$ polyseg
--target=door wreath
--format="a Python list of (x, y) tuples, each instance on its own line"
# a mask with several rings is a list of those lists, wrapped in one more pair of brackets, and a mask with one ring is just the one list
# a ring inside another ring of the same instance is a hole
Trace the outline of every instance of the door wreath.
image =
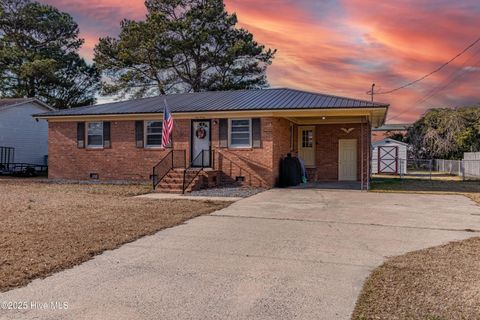
[(201, 139), (205, 139), (207, 134), (206, 130), (202, 127), (201, 127), (197, 128), (197, 129), (195, 134), (197, 138), (203, 140)]

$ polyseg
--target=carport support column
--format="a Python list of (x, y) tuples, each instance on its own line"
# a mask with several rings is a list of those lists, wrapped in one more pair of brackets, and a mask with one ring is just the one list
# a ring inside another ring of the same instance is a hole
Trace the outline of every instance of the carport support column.
[(361, 189), (363, 192), (364, 188), (364, 128), (363, 119), (361, 122), (361, 135), (360, 139), (361, 143)]
[(369, 121), (368, 117), (365, 117), (368, 127), (368, 138), (367, 142), (368, 146), (368, 154), (367, 171), (367, 175), (366, 179), (367, 183), (367, 192), (370, 188), (371, 170), (372, 147), (371, 136), (372, 134), (371, 129), (371, 125)]

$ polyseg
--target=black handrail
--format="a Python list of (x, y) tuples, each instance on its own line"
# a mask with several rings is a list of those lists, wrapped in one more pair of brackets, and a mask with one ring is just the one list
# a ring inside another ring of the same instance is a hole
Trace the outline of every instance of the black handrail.
[(152, 181), (153, 189), (155, 189), (158, 185), (169, 172), (175, 168), (186, 168), (186, 150), (171, 150), (153, 167), (152, 172)]
[[(203, 150), (191, 161), (189, 165), (184, 171), (183, 184), (182, 189), (182, 193), (184, 194), (186, 190), (195, 179), (206, 167), (210, 167), (212, 161), (213, 155), (213, 150), (211, 149), (206, 149), (208, 150)], [(195, 170), (195, 174), (187, 181), (187, 174), (191, 169)], [(208, 151), (209, 159), (208, 163), (205, 163), (205, 155)], [(200, 166), (196, 164), (200, 158), (201, 160), (201, 164)]]

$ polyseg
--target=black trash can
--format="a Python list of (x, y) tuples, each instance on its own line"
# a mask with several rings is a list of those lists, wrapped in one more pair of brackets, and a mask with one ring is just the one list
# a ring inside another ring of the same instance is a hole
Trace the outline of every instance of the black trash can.
[(302, 181), (302, 173), (301, 166), (300, 162), (298, 158), (294, 157), (289, 153), (285, 158), (281, 159), (280, 167), (279, 180), (279, 186), (284, 188), (286, 187), (295, 186), (299, 185)]

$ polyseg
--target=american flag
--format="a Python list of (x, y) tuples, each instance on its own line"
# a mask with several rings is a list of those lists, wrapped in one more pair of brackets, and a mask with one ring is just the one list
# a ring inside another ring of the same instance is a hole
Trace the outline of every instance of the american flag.
[(173, 130), (173, 119), (169, 109), (168, 106), (166, 99), (165, 98), (164, 103), (163, 119), (162, 134), (162, 147), (165, 148), (170, 144), (172, 132)]

